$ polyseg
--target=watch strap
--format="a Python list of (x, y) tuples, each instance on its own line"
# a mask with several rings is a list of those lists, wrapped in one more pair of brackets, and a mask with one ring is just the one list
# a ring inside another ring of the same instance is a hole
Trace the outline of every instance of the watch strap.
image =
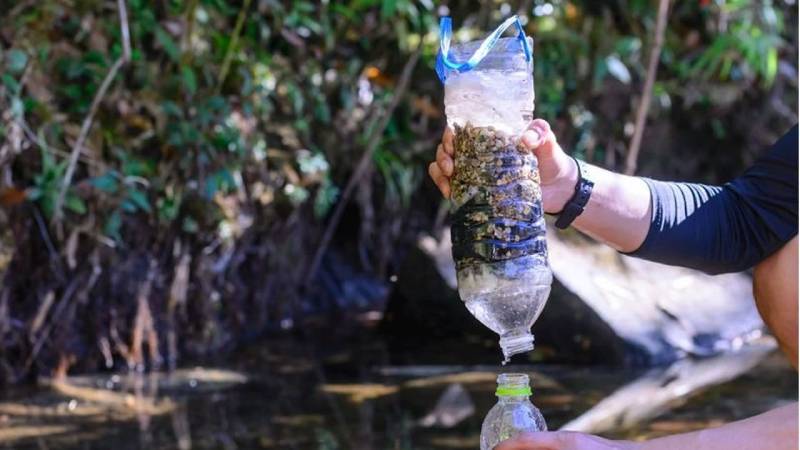
[(573, 221), (583, 212), (592, 192), (594, 184), (588, 177), (588, 171), (586, 165), (581, 161), (573, 157), (578, 169), (578, 180), (574, 188), (575, 192), (568, 202), (567, 202), (555, 223), (555, 226), (560, 229), (565, 229), (570, 226)]

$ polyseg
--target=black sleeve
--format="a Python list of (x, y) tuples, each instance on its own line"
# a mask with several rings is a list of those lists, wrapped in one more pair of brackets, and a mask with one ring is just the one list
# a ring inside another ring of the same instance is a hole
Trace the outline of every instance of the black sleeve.
[(796, 125), (762, 157), (741, 176), (722, 186), (682, 183), (673, 183), (644, 179), (651, 191), (652, 205), (652, 217), (649, 232), (641, 247), (630, 255), (667, 264), (695, 268), (711, 274), (740, 271), (752, 267), (775, 251), (798, 233), (798, 127)]

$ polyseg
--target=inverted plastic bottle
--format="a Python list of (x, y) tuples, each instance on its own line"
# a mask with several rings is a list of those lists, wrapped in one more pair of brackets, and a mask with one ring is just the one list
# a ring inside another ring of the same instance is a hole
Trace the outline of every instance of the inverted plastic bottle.
[[(450, 18), (443, 18), (441, 25), (441, 49), (437, 62), (437, 73), (444, 84), (446, 120), (454, 132), (454, 172), (451, 182), (453, 256), (456, 263), (459, 294), (469, 311), (482, 323), (500, 336), (500, 344), (506, 363), (512, 355), (532, 350), (534, 339), (530, 329), (544, 307), (551, 289), (552, 274), (548, 266), (539, 174), (536, 157), (520, 144), (520, 137), (533, 118), (534, 100), (532, 40), (525, 35), (517, 18), (513, 16), (484, 40), (450, 46)], [(518, 35), (512, 38), (499, 38), (510, 25), (517, 25)]]
[(482, 425), (480, 439), (480, 450), (490, 450), (500, 443), (525, 432), (546, 431), (547, 427), (544, 418), (539, 410), (530, 402), (531, 390), (529, 384), (529, 378), (526, 374), (508, 373), (497, 376), (497, 387), (496, 394), (499, 402), (487, 413)]

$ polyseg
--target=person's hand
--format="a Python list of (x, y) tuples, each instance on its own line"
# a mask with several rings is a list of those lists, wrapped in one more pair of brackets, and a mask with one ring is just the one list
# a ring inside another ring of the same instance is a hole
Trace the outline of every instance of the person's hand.
[[(575, 163), (561, 148), (546, 121), (541, 119), (535, 119), (520, 139), (522, 144), (533, 151), (537, 158), (541, 180), (544, 210), (549, 213), (559, 213), (573, 194), (578, 175)], [(453, 175), (454, 165), (453, 154), (454, 156), (453, 133), (450, 128), (446, 127), (441, 142), (437, 148), (436, 161), (429, 164), (429, 174), (439, 189), (445, 197), (450, 198), (450, 179)]]
[(496, 446), (493, 450), (636, 450), (636, 444), (628, 442), (607, 440), (599, 437), (576, 432), (562, 431), (557, 431), (553, 432), (545, 432), (525, 433), (514, 438), (505, 441)]

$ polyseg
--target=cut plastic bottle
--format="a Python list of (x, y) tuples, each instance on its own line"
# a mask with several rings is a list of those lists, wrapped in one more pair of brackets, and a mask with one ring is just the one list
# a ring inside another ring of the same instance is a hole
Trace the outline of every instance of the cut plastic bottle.
[[(512, 355), (532, 350), (535, 342), (530, 329), (544, 307), (551, 289), (552, 275), (548, 263), (538, 164), (534, 154), (520, 144), (520, 138), (533, 118), (534, 100), (532, 40), (524, 35), (516, 17), (511, 17), (485, 40), (450, 46), (450, 22), (446, 17), (441, 24), (442, 42), (436, 70), (444, 84), (447, 121), (454, 132), (454, 172), (451, 181), (453, 257), (456, 263), (459, 294), (468, 309), (479, 321), (499, 335), (505, 364)], [(505, 30), (515, 23), (520, 34), (513, 38), (499, 38)]]

